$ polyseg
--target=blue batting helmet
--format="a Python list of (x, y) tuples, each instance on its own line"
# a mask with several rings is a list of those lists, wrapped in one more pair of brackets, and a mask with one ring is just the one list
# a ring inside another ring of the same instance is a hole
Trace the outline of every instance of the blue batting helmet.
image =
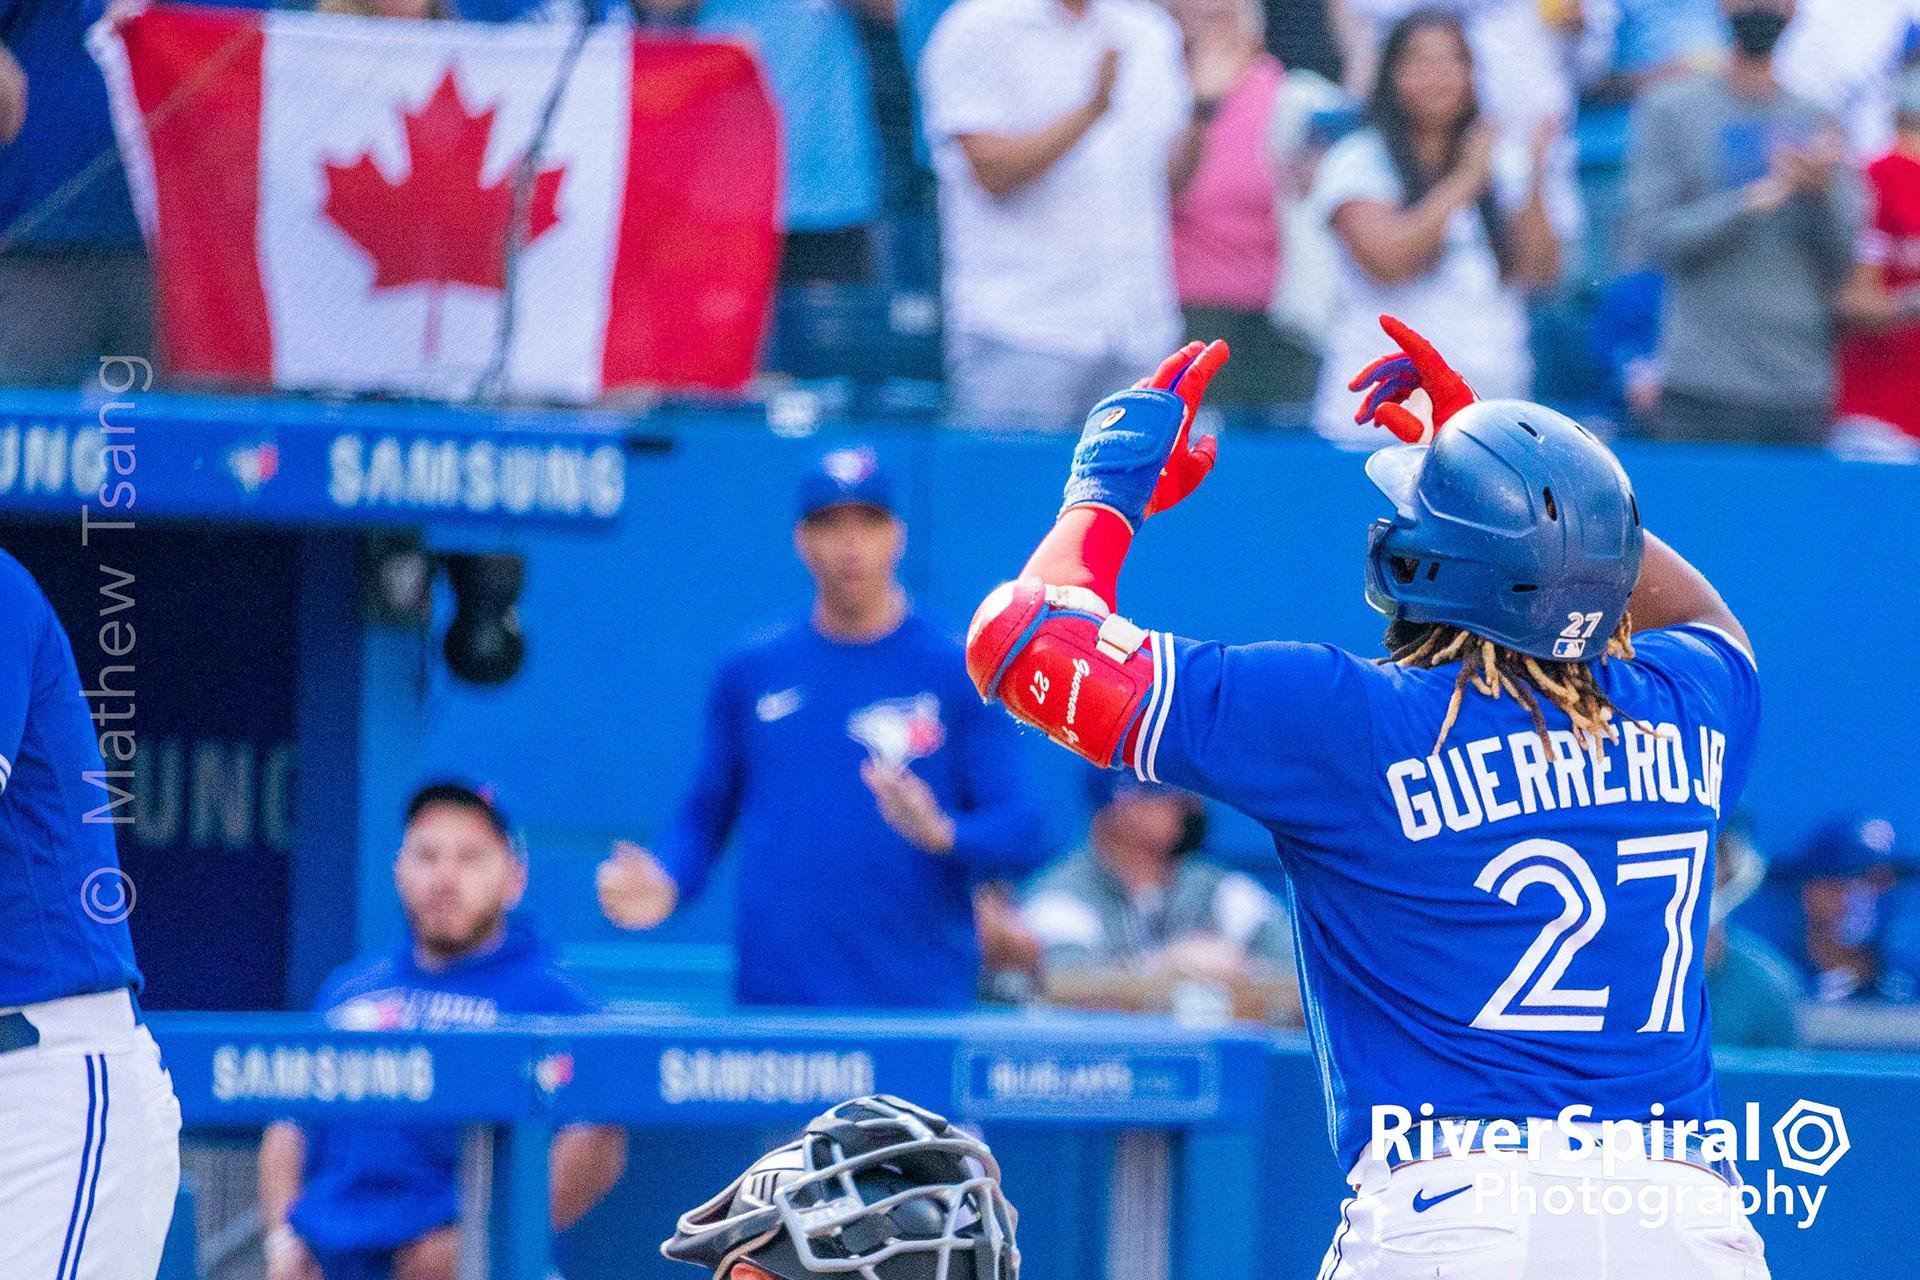
[(1396, 620), (1452, 624), (1522, 653), (1545, 659), (1587, 662), (1602, 656), (1638, 578), (1645, 540), (1630, 482), (1610, 450), (1574, 420), (1534, 403), (1496, 400), (1476, 402), (1455, 414), (1429, 445), (1394, 445), (1369, 457), (1366, 474), (1394, 503), (1396, 514), (1371, 526), (1366, 570), (1367, 598), (1376, 609)]

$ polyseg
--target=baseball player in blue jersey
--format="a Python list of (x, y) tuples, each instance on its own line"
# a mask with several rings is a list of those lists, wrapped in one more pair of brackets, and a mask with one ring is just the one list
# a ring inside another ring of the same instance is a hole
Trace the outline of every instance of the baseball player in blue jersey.
[[(1213, 466), (1212, 440), (1187, 441), (1194, 408), (1225, 347), (1190, 345), (1144, 382), (1095, 406), (1076, 452), (1061, 517), (1021, 575), (982, 602), (969, 637), (969, 667), (982, 693), (1089, 759), (1228, 802), (1267, 826), (1291, 883), (1303, 1001), (1322, 1076), (1333, 1141), (1352, 1188), (1322, 1279), (1659, 1277), (1672, 1280), (1766, 1277), (1761, 1244), (1742, 1214), (1710, 1051), (1703, 964), (1715, 835), (1741, 793), (1759, 722), (1758, 674), (1741, 626), (1698, 571), (1644, 530), (1629, 480), (1609, 451), (1576, 422), (1530, 402), (1480, 400), (1417, 334), (1383, 320), (1402, 348), (1355, 379), (1369, 393), (1361, 413), (1411, 441), (1373, 454), (1366, 470), (1394, 508), (1368, 534), (1365, 595), (1390, 621), (1381, 660), (1314, 644), (1215, 645), (1142, 630), (1114, 611), (1118, 568), (1141, 520), (1185, 498)], [(1418, 388), (1434, 402), (1432, 435), (1399, 403)]]
[(157, 1048), (133, 1000), (141, 982), (125, 920), (133, 892), (118, 869), (110, 789), (69, 641), (45, 595), (19, 562), (0, 550), (0, 1275), (10, 1280), (151, 1280), (157, 1270), (177, 1191), (179, 1110)]

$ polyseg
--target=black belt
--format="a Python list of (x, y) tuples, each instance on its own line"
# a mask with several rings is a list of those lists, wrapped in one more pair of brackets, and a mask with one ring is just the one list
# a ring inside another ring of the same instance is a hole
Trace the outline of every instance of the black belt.
[[(0, 1055), (35, 1046), (41, 1042), (41, 1032), (21, 1011), (0, 1014)], [(129, 991), (135, 1025), (143, 1025), (144, 1014), (136, 993)]]
[(0, 1055), (38, 1045), (41, 1037), (38, 1029), (21, 1013), (17, 1011), (0, 1015)]

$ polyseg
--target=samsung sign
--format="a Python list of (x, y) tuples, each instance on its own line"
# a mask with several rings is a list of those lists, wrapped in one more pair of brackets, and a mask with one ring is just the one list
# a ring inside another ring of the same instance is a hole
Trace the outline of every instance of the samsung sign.
[(475, 409), (328, 405), (297, 401), (220, 400), (147, 394), (97, 405), (76, 395), (0, 391), (0, 511), (29, 510), (70, 515), (83, 506), (94, 520), (138, 521), (143, 517), (233, 518), (250, 522), (394, 525), (525, 522), (605, 527), (621, 516), (627, 499), (627, 424), (613, 415), (523, 411), (509, 415)]
[(274, 1046), (222, 1044), (213, 1051), (211, 1092), (216, 1102), (229, 1103), (255, 1100), (341, 1102), (428, 1102), (435, 1093), (435, 1072), (432, 1052), (423, 1046), (397, 1047)]
[(486, 514), (613, 517), (621, 511), (625, 496), (625, 459), (619, 446), (608, 442), (589, 446), (566, 443), (499, 444), (487, 439), (457, 440), (341, 433), (330, 444), (328, 498), (339, 509), (389, 508), (429, 513), (455, 511)]
[(717, 1049), (669, 1047), (661, 1053), (658, 1065), (658, 1089), (663, 1102), (675, 1106), (690, 1103), (733, 1103), (829, 1105), (876, 1091), (874, 1061), (866, 1051), (849, 1052), (739, 1048)]

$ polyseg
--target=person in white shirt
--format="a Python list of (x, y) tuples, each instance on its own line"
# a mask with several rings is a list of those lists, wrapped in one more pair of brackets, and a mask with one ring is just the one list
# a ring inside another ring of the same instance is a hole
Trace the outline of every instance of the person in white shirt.
[(1115, 385), (1125, 385), (1181, 339), (1171, 260), (1169, 173), (1200, 140), (1177, 27), (1165, 10), (1150, 0), (961, 0), (938, 21), (920, 64), (921, 105), (939, 182), (950, 408), (959, 419), (997, 425), (1027, 421), (1076, 430), (1084, 413)]
[(1617, 0), (1342, 0), (1346, 19), (1340, 27), (1346, 59), (1345, 85), (1356, 97), (1367, 98), (1373, 91), (1385, 34), (1396, 23), (1417, 11), (1445, 11), (1461, 19), (1478, 69), (1476, 89), (1484, 114), (1506, 133), (1524, 140), (1543, 118), (1571, 118), (1577, 106), (1578, 88), (1601, 76), (1610, 60), (1620, 10)]
[(1525, 292), (1552, 287), (1560, 277), (1563, 244), (1581, 230), (1580, 206), (1573, 182), (1571, 150), (1554, 120), (1541, 121), (1530, 138), (1511, 140), (1482, 118), (1475, 98), (1471, 53), (1460, 21), (1430, 9), (1404, 17), (1386, 38), (1367, 127), (1339, 142), (1322, 161), (1311, 200), (1338, 242), (1337, 298), (1313, 414), (1315, 430), (1339, 443), (1377, 447), (1383, 434), (1352, 420), (1360, 396), (1348, 389), (1346, 371), (1364, 366), (1377, 346), (1377, 319), (1383, 312), (1399, 317), (1456, 353), (1459, 370), (1484, 398), (1526, 398), (1533, 382)]
[(1845, 128), (1853, 158), (1865, 162), (1879, 157), (1892, 146), (1896, 83), (1920, 17), (1920, 0), (1798, 0), (1791, 22), (1781, 38), (1772, 65), (1781, 86), (1831, 112)]

